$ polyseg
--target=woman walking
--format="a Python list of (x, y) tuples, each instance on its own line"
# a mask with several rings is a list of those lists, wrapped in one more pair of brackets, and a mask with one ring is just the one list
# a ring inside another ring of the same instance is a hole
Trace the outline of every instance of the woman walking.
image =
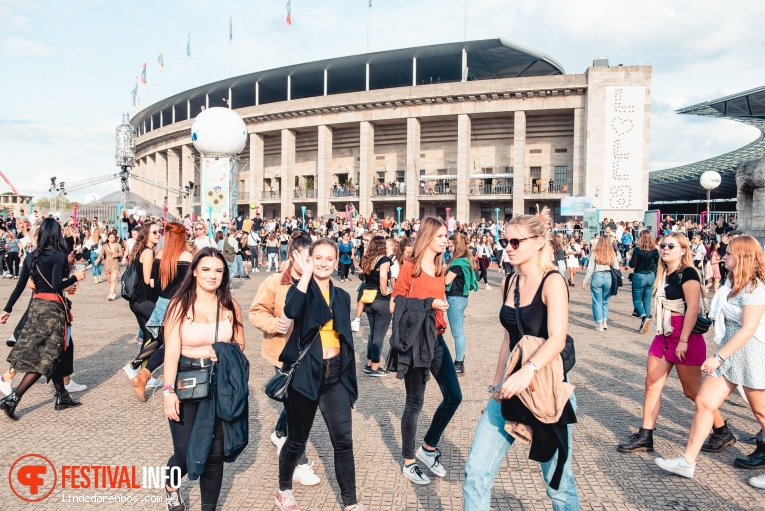
[(360, 511), (365, 508), (357, 502), (355, 464), (353, 450), (351, 410), (358, 396), (352, 333), (350, 327), (350, 296), (346, 291), (335, 287), (330, 280), (338, 259), (337, 246), (330, 239), (324, 238), (313, 243), (308, 256), (294, 253), (294, 265), (300, 267), (301, 277), (297, 284), (292, 286), (287, 294), (284, 313), (287, 318), (294, 320), (293, 330), (279, 358), (285, 371), (293, 366), (305, 349), (307, 360), (296, 368), (284, 404), (287, 414), (288, 436), (279, 458), (279, 488), (275, 497), (276, 506), (283, 511), (300, 511), (292, 491), (293, 475), (298, 458), (304, 450), (318, 409), (320, 409), (329, 432), (334, 452), (334, 467), (345, 511)]
[(660, 255), (656, 246), (656, 242), (649, 230), (643, 230), (640, 235), (637, 246), (633, 250), (629, 265), (634, 271), (632, 283), (632, 301), (636, 312), (641, 321), (638, 331), (643, 334), (649, 330), (651, 319), (651, 303), (657, 268)]
[[(394, 330), (388, 367), (396, 370), (397, 378), (405, 380), (406, 402), (402, 415), (401, 424), (403, 465), (402, 472), (412, 482), (419, 485), (429, 484), (430, 480), (417, 465), (418, 459), (436, 476), (445, 478), (446, 470), (441, 462), (441, 452), (438, 446), (440, 439), (462, 400), (462, 393), (452, 358), (443, 337), (446, 327), (445, 312), (450, 308), (446, 301), (444, 280), (446, 271), (442, 256), (448, 245), (447, 226), (439, 218), (426, 217), (420, 222), (411, 260), (402, 265), (397, 281), (392, 293), (391, 310), (394, 314)], [(443, 398), (437, 408), (422, 444), (416, 450), (417, 422), (424, 403), (426, 385), (430, 373), (435, 377)], [(400, 318), (402, 313), (410, 307), (415, 314), (429, 305), (427, 322), (435, 321), (426, 327), (428, 334), (421, 336), (416, 332), (409, 332), (406, 325), (399, 325), (398, 332), (395, 317)], [(427, 349), (433, 354), (430, 360), (413, 357), (413, 351)], [(428, 345), (411, 345), (413, 335)]]
[[(557, 266), (553, 261), (554, 241), (547, 226), (547, 218), (530, 215), (518, 215), (506, 224), (505, 232), (511, 261), (516, 270), (515, 276), (506, 276), (506, 290), (499, 319), (505, 330), (492, 387), (488, 390), (491, 396), (478, 424), (466, 464), (463, 491), (465, 511), (488, 511), (490, 507), (491, 493), (495, 478), (506, 454), (516, 439), (506, 431), (500, 400), (511, 400), (517, 406), (523, 406), (516, 396), (530, 385), (537, 370), (545, 367), (561, 354), (565, 346), (568, 326), (568, 292), (564, 278), (556, 276)], [(572, 393), (559, 421), (554, 425), (563, 428), (567, 453), (558, 448), (550, 460), (541, 464), (542, 473), (553, 511), (578, 511), (580, 507), (577, 489), (571, 465), (573, 448), (572, 435), (576, 404)], [(524, 334), (542, 337), (546, 340), (527, 362), (503, 382), (508, 356)], [(516, 310), (515, 303), (523, 304)]]
[(571, 287), (575, 285), (574, 281), (577, 270), (580, 266), (579, 256), (581, 251), (581, 248), (574, 237), (571, 237), (568, 243), (565, 247), (566, 261), (566, 265), (569, 271), (569, 277), (568, 282)]
[(387, 245), (385, 239), (381, 236), (374, 236), (368, 246), (361, 264), (361, 273), (363, 274), (362, 297), (371, 297), (368, 301), (362, 298), (369, 323), (369, 332), (367, 346), (367, 362), (362, 371), (372, 377), (388, 376), (387, 372), (379, 368), (383, 344), (392, 316), (390, 309), (390, 291), (389, 287), (391, 260), (387, 254)]
[[(648, 351), (643, 414), (641, 427), (627, 442), (619, 445), (616, 450), (623, 453), (631, 453), (643, 451), (653, 452), (653, 434), (660, 411), (662, 392), (670, 372), (675, 367), (686, 397), (692, 401), (696, 399), (702, 380), (701, 366), (706, 358), (706, 345), (703, 335), (692, 332), (698, 316), (701, 294), (700, 277), (693, 264), (691, 246), (686, 237), (678, 232), (666, 235), (659, 246), (661, 258), (658, 268), (654, 294), (657, 325), (657, 333)], [(707, 452), (719, 452), (736, 441), (716, 408), (713, 417), (714, 430), (708, 441), (701, 449)]]
[(350, 232), (347, 230), (342, 233), (341, 239), (338, 243), (339, 255), (340, 253), (338, 273), (340, 277), (340, 283), (344, 282), (348, 280), (349, 269), (353, 264), (353, 259), (355, 251), (354, 245), (350, 238)]
[(608, 238), (604, 236), (595, 246), (591, 255), (582, 287), (586, 289), (591, 280), (592, 311), (595, 323), (595, 331), (601, 332), (608, 328), (607, 324), (609, 308), (608, 307), (612, 284), (611, 269), (620, 270), (617, 255)]
[(19, 402), (28, 389), (43, 376), (49, 381), (53, 380), (56, 393), (55, 410), (61, 410), (82, 404), (73, 400), (65, 388), (64, 377), (72, 373), (72, 359), (70, 342), (72, 317), (70, 310), (71, 302), (63, 296), (67, 289), (84, 279), (84, 271), (76, 271), (66, 278), (70, 271), (66, 253), (66, 247), (59, 222), (52, 218), (46, 218), (42, 223), (38, 235), (37, 249), (25, 259), (16, 285), (0, 317), (0, 323), (5, 324), (9, 318), (13, 307), (23, 292), (30, 277), (35, 288), (28, 310), (29, 317), (45, 319), (25, 322), (7, 359), (13, 372), (26, 373), (15, 390), (1, 400), (5, 415), (14, 421), (19, 419), (15, 412)]
[(18, 278), (20, 273), (20, 268), (21, 248), (18, 240), (10, 230), (6, 233), (7, 239), (7, 248), (6, 259), (9, 276), (14, 278)]
[(449, 239), (449, 246), (452, 257), (445, 277), (448, 324), (455, 341), (455, 359), (454, 363), (456, 374), (464, 374), (464, 360), (466, 348), (466, 338), (464, 330), (464, 315), (468, 302), (469, 291), (478, 291), (478, 283), (475, 273), (474, 258), (468, 247), (466, 237), (458, 233), (452, 235)]
[(487, 235), (481, 236), (480, 241), (476, 246), (475, 256), (478, 260), (479, 268), (479, 272), (478, 281), (483, 280), (487, 290), (491, 290), (488, 281), (488, 269), (493, 251)]
[(266, 251), (268, 260), (267, 265), (267, 272), (271, 272), (271, 267), (273, 262), (274, 272), (278, 272), (279, 242), (276, 238), (276, 234), (272, 230), (269, 234), (266, 241)]
[[(696, 410), (684, 454), (672, 459), (655, 458), (656, 464), (664, 470), (689, 478), (693, 477), (699, 452), (704, 449), (702, 443), (714, 420), (714, 415), (733, 390), (739, 386), (743, 387), (748, 402), (761, 427), (765, 430), (765, 374), (762, 370), (765, 365), (765, 324), (762, 317), (765, 312), (765, 258), (761, 247), (756, 239), (746, 234), (731, 240), (723, 259), (731, 277), (715, 298), (712, 309), (715, 319), (715, 341), (721, 343), (717, 353), (703, 362), (700, 370), (706, 375), (696, 398)], [(765, 467), (765, 443), (757, 439), (757, 448), (749, 456), (735, 459), (734, 466), (747, 469), (757, 469)], [(760, 489), (765, 489), (765, 474), (750, 479), (749, 484)]]
[[(165, 325), (164, 382), (176, 382), (179, 372), (204, 369), (216, 362), (216, 371), (229, 367), (220, 364), (220, 358), (240, 355), (229, 350), (244, 351), (245, 341), (239, 305), (231, 296), (227, 264), (218, 250), (207, 247), (199, 251), (191, 261), (189, 270), (169, 305)], [(168, 419), (173, 445), (173, 454), (166, 463), (171, 470), (178, 466), (182, 477), (188, 473), (191, 478), (200, 478), (201, 510), (215, 511), (222, 484), (224, 460), (232, 462), (244, 447), (233, 439), (239, 435), (228, 436), (229, 428), (234, 428), (246, 438), (247, 417), (224, 422), (216, 416), (215, 405), (208, 405), (209, 400), (193, 400), (179, 401), (174, 383), (170, 383), (164, 386), (164, 412)], [(182, 511), (187, 508), (179, 489), (178, 484), (173, 488), (166, 482), (165, 501), (168, 511)], [(206, 440), (193, 430), (206, 428), (201, 421), (212, 422), (206, 455), (197, 459), (186, 457), (205, 449), (198, 445)], [(247, 376), (229, 373), (230, 378), (234, 378), (247, 389)], [(226, 379), (218, 375), (213, 384), (219, 388)], [(247, 399), (247, 396), (227, 394), (229, 400)], [(227, 450), (224, 454), (224, 435)], [(214, 395), (218, 390), (210, 389)], [(204, 467), (200, 475), (199, 466)]]
[(720, 286), (721, 278), (720, 263), (722, 262), (722, 258), (719, 253), (719, 243), (715, 241), (711, 241), (709, 260), (706, 265), (709, 265), (711, 276), (708, 280), (705, 290), (708, 291), (711, 286), (713, 290), (713, 293), (717, 293)]
[(89, 237), (85, 242), (84, 246), (89, 250), (90, 258), (89, 260), (92, 267), (91, 269), (94, 279), (94, 283), (98, 284), (101, 283), (102, 269), (102, 265), (96, 261), (101, 251), (103, 242), (99, 228), (94, 226)]
[(113, 301), (116, 297), (116, 285), (120, 270), (120, 259), (123, 255), (122, 247), (117, 241), (117, 237), (116, 233), (112, 232), (107, 235), (107, 242), (102, 246), (95, 263), (97, 266), (100, 262), (104, 262), (104, 272), (110, 285), (109, 293), (106, 299)]

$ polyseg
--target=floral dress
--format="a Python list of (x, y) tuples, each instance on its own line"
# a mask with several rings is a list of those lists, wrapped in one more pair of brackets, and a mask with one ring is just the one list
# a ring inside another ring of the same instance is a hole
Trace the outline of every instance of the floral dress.
[[(752, 338), (741, 348), (726, 359), (717, 371), (732, 383), (758, 390), (765, 390), (765, 341)], [(760, 281), (755, 289), (746, 288), (727, 301), (731, 304), (740, 307), (748, 305), (765, 305), (765, 285)], [(722, 348), (742, 326), (736, 322), (729, 320), (726, 316), (725, 321), (726, 332), (720, 346)]]

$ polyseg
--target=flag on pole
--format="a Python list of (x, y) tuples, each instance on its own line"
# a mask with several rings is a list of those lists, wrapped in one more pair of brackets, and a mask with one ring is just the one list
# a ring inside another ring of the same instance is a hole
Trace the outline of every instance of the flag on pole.
[(287, 13), (286, 20), (287, 24), (291, 25), (291, 0), (288, 0), (286, 6)]
[(163, 71), (164, 67), (164, 61), (163, 54), (163, 50), (162, 50), (159, 55), (157, 61), (160, 71)]
[(369, 7), (372, 7), (372, 0), (369, 0)]
[(188, 57), (190, 57), (191, 53), (190, 38), (191, 40), (190, 31), (188, 34), (187, 41), (187, 45), (186, 52)]
[(132, 95), (132, 100), (133, 106), (137, 106), (138, 83), (138, 77), (136, 77), (135, 82), (135, 86), (131, 93)]
[(146, 76), (146, 66), (147, 66), (146, 62), (145, 62), (142, 67), (141, 77), (141, 81), (144, 85), (145, 84), (147, 83)]
[(232, 16), (233, 15), (230, 15), (229, 26), (229, 41), (231, 42), (233, 38)]

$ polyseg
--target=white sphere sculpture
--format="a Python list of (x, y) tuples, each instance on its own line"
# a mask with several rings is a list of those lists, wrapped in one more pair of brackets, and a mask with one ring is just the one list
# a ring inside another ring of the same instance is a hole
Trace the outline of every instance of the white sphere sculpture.
[(228, 108), (214, 107), (203, 111), (194, 119), (191, 130), (191, 136), (194, 147), (203, 155), (238, 155), (244, 148), (247, 141), (247, 131), (243, 119), (236, 113)]
[(720, 186), (721, 182), (721, 177), (719, 173), (715, 171), (706, 171), (701, 175), (700, 179), (700, 183), (702, 187), (708, 190), (715, 189)]

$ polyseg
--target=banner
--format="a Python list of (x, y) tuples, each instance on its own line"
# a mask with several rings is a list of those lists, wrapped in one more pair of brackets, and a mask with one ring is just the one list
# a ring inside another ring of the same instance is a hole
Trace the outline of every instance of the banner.
[(594, 236), (600, 232), (600, 210), (596, 210), (591, 212), (585, 212), (583, 216), (583, 240), (588, 243)]
[(213, 158), (205, 157), (201, 161), (202, 179), (202, 193), (201, 216), (209, 220), (218, 221), (218, 225), (225, 212), (229, 222), (231, 217), (228, 217), (230, 206), (230, 158), (226, 157)]
[(566, 197), (562, 199), (560, 213), (561, 216), (572, 216), (583, 217), (584, 213), (587, 212), (595, 211), (593, 207), (593, 199), (590, 197)]

